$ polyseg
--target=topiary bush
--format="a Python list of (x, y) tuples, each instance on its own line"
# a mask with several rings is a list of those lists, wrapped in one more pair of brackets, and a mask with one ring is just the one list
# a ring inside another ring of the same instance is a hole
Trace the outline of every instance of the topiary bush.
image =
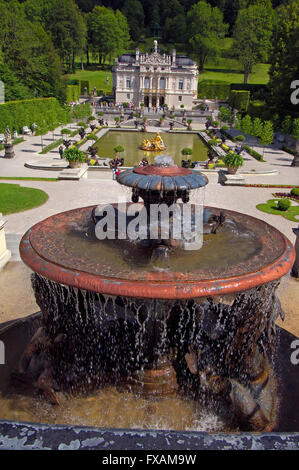
[(193, 154), (193, 150), (190, 148), (183, 148), (181, 151), (182, 155), (191, 155)]
[(277, 204), (277, 208), (282, 211), (287, 211), (291, 205), (291, 201), (288, 199), (282, 199), (280, 200), (279, 200)]
[(97, 141), (98, 139), (98, 137), (93, 133), (91, 133), (86, 136), (86, 140), (90, 140)]
[(248, 153), (257, 160), (263, 162), (264, 162), (263, 156), (254, 150), (252, 149), (248, 146), (244, 144), (243, 147), (243, 149), (247, 151), (247, 153)]
[(124, 152), (124, 147), (120, 145), (119, 145), (115, 147), (114, 148), (114, 152), (119, 153)]
[(299, 198), (299, 188), (292, 188), (291, 193), (291, 195), (296, 196), (298, 196)]
[(209, 145), (212, 146), (217, 146), (219, 144), (218, 140), (214, 139), (210, 139), (208, 142)]

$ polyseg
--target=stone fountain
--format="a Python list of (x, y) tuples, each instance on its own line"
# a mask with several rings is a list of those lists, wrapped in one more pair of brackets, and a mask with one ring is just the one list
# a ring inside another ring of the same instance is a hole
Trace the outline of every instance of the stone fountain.
[[(278, 383), (273, 367), (276, 332), (275, 322), (278, 315), (283, 315), (275, 293), (281, 277), (288, 273), (294, 261), (294, 248), (284, 235), (263, 221), (238, 212), (209, 207), (202, 208), (202, 224), (178, 240), (171, 229), (167, 238), (163, 221), (159, 220), (155, 239), (150, 238), (152, 223), (149, 214), (151, 206), (164, 204), (169, 208), (176, 204), (179, 209), (189, 204), (190, 196), (209, 182), (199, 171), (177, 167), (169, 157), (157, 159), (156, 164), (120, 172), (117, 182), (132, 189), (132, 203), (127, 203), (121, 209), (115, 204), (80, 208), (54, 215), (35, 225), (23, 236), (20, 246), (21, 259), (33, 270), (32, 282), (37, 302), (42, 312), (42, 324), (21, 357), (18, 375), (30, 377), (36, 387), (41, 389), (52, 403), (59, 404), (62, 396), (91, 391), (108, 383), (118, 384), (122, 389), (150, 397), (169, 396), (182, 393), (212, 409), (237, 430), (271, 431), (277, 427), (279, 402)], [(147, 210), (142, 234), (133, 239), (123, 232), (123, 226), (128, 227), (136, 213)], [(99, 239), (96, 228), (102, 224), (109, 211), (116, 216), (115, 237)], [(171, 211), (170, 226), (180, 217)], [(194, 229), (194, 213), (191, 209), (191, 225)]]

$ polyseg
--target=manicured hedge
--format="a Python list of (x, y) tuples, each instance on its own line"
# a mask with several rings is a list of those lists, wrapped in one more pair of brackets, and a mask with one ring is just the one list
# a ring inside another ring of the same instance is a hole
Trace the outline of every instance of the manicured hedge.
[(66, 122), (72, 122), (73, 119), (81, 119), (88, 118), (91, 114), (92, 116), (92, 108), (89, 102), (85, 102), (87, 103), (82, 103), (78, 105), (73, 106), (70, 110), (68, 116), (68, 121)]
[(67, 103), (74, 102), (78, 102), (80, 94), (79, 85), (68, 85), (66, 91), (66, 99)]
[(89, 103), (80, 104), (72, 107), (67, 106), (63, 108), (56, 98), (41, 98), (28, 100), (12, 101), (0, 104), (0, 133), (4, 133), (7, 125), (8, 125), (11, 131), (15, 130), (21, 133), (24, 126), (30, 127), (33, 123), (37, 123), (37, 133), (42, 134), (48, 131), (56, 128), (61, 124), (66, 124), (73, 121), (74, 118), (81, 119), (88, 117), (92, 114), (92, 109)]
[(90, 81), (88, 80), (80, 80), (80, 91), (81, 95), (84, 95), (85, 93), (85, 88), (87, 88), (87, 93), (90, 94), (91, 87), (90, 85)]
[(230, 89), (230, 84), (228, 83), (216, 83), (205, 81), (201, 82), (199, 82), (198, 89), (198, 98), (202, 99), (205, 97), (209, 99), (214, 99), (216, 98), (224, 100), (228, 98), (229, 97)]
[(90, 81), (88, 80), (70, 79), (68, 83), (68, 86), (78, 86), (80, 95), (84, 95), (85, 93), (85, 88), (87, 88), (87, 93), (90, 94), (91, 88)]
[(283, 150), (288, 153), (292, 155), (295, 155), (296, 153), (296, 151), (295, 150), (290, 148), (291, 147), (283, 146), (282, 149)]
[(267, 89), (266, 88), (266, 85), (262, 84), (245, 84), (242, 83), (238, 84), (233, 84), (231, 85), (231, 89), (236, 90), (246, 90), (250, 92), (252, 94), (258, 91)]
[(67, 116), (66, 112), (61, 106), (57, 99), (52, 97), (50, 98), (42, 98), (27, 100), (12, 101), (0, 104), (0, 132), (4, 133), (6, 126), (8, 125), (11, 131), (16, 129), (20, 134), (24, 125), (29, 127), (34, 123), (36, 123), (39, 129), (48, 129), (58, 127), (60, 122), (66, 122)]
[(250, 99), (250, 92), (246, 90), (230, 90), (229, 98), (229, 102), (231, 106), (239, 111), (247, 111)]
[(247, 152), (248, 153), (257, 160), (262, 162), (264, 161), (263, 156), (254, 150), (252, 149), (248, 146), (243, 144), (242, 146)]

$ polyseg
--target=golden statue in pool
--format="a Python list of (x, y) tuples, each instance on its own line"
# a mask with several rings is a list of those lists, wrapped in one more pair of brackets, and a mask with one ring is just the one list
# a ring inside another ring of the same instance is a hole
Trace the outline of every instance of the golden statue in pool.
[(143, 150), (150, 151), (162, 151), (166, 149), (166, 147), (159, 133), (158, 132), (155, 138), (150, 140), (146, 139), (143, 140), (141, 146), (139, 147)]

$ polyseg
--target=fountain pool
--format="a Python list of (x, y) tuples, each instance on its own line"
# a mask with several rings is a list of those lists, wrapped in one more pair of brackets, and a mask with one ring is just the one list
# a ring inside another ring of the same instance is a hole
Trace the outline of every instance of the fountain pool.
[[(277, 230), (261, 220), (236, 212), (208, 207), (204, 207), (203, 244), (200, 249), (185, 250), (183, 242), (161, 237), (157, 240), (97, 240), (94, 227), (101, 219), (103, 206), (91, 206), (53, 215), (31, 228), (22, 239), (20, 249), (22, 260), (33, 270), (32, 283), (41, 314), (31, 329), (35, 334), (21, 355), (18, 370), (7, 375), (6, 388), (12, 376), (14, 386), (28, 384), (35, 393), (44, 391), (42, 398), (8, 392), (0, 403), (3, 418), (60, 424), (134, 428), (224, 432), (251, 431), (272, 431), (279, 428), (281, 399), (280, 384), (275, 361), (277, 346), (275, 321), (278, 315), (283, 315), (275, 293), (281, 277), (289, 271), (294, 261), (294, 249), (288, 239)], [(156, 165), (125, 171), (118, 176), (118, 182), (132, 188), (132, 198), (137, 207), (148, 207), (153, 203), (165, 202), (168, 206), (180, 199), (187, 205), (191, 191), (207, 184), (207, 178), (197, 172), (161, 162)], [(153, 262), (158, 252), (167, 258), (167, 268), (158, 268)], [(24, 341), (31, 335), (28, 327)], [(20, 411), (14, 419), (13, 410)]]

